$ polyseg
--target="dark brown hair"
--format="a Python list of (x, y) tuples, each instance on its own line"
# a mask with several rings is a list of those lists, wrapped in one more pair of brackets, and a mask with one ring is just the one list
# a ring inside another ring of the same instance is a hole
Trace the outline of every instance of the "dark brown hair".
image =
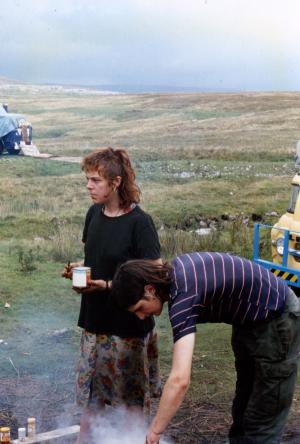
[(135, 181), (135, 172), (128, 155), (127, 151), (123, 149), (114, 149), (110, 147), (107, 148), (97, 149), (83, 159), (81, 167), (84, 172), (97, 171), (102, 176), (111, 184), (116, 177), (121, 176), (122, 180), (118, 190), (121, 208), (128, 208), (133, 203), (138, 203), (140, 200), (140, 190)]
[(172, 281), (171, 276), (172, 266), (166, 262), (163, 264), (155, 264), (153, 261), (144, 259), (138, 260), (130, 260), (121, 265), (115, 274), (112, 283), (111, 297), (114, 304), (121, 309), (127, 309), (131, 306), (135, 305), (144, 295), (144, 288), (147, 284), (151, 284), (156, 289), (156, 295), (163, 303), (169, 300), (170, 285)]

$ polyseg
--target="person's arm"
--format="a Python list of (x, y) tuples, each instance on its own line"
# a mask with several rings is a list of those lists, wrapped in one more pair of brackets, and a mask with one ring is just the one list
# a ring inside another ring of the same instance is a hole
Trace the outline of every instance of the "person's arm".
[(111, 281), (101, 280), (103, 279), (100, 279), (96, 280), (89, 280), (88, 285), (88, 286), (84, 288), (80, 288), (72, 287), (75, 292), (82, 294), (88, 294), (101, 291), (108, 290), (111, 288)]
[(172, 418), (176, 413), (182, 402), (189, 387), (190, 381), (192, 361), (195, 339), (195, 333), (192, 333), (181, 338), (175, 343), (173, 351), (173, 359), (171, 371), (164, 388), (157, 412), (148, 430), (146, 440), (146, 444), (155, 444), (159, 443), (160, 435), (164, 432)]

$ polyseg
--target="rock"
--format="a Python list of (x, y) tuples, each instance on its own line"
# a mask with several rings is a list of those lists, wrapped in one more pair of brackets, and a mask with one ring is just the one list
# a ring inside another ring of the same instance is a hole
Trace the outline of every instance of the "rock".
[(195, 173), (193, 172), (188, 172), (184, 171), (180, 173), (179, 176), (181, 178), (187, 178), (194, 177), (195, 175)]
[(225, 221), (229, 220), (229, 216), (226, 212), (226, 214), (221, 215), (221, 219)]
[(202, 228), (207, 228), (208, 226), (207, 222), (206, 222), (203, 220), (202, 219), (199, 223), (200, 230)]
[(273, 211), (265, 213), (266, 216), (274, 217), (278, 217), (279, 216), (277, 212), (276, 211)]
[(251, 217), (253, 222), (258, 221), (262, 221), (262, 216), (258, 214), (252, 213)]
[(59, 342), (64, 341), (73, 337), (74, 333), (74, 329), (72, 328), (62, 328), (62, 329), (50, 331), (47, 335), (48, 339), (52, 341)]
[(201, 228), (196, 230), (195, 229), (195, 233), (201, 236), (209, 235), (211, 232), (211, 228)]
[(49, 336), (59, 336), (66, 335), (69, 331), (69, 329), (67, 328), (63, 328), (59, 330), (55, 330), (49, 333)]

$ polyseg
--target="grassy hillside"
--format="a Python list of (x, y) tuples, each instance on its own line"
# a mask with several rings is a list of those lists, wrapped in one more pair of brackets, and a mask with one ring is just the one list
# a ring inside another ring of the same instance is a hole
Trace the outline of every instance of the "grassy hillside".
[[(299, 93), (208, 94), (183, 94), (105, 95), (96, 92), (0, 84), (0, 101), (8, 102), (10, 111), (24, 113), (33, 125), (34, 141), (40, 150), (59, 156), (82, 156), (98, 146), (121, 146), (127, 148), (134, 162), (142, 192), (142, 206), (151, 213), (158, 228), (164, 257), (169, 258), (180, 252), (195, 250), (224, 250), (251, 257), (253, 220), (258, 217), (272, 224), (277, 219), (266, 213), (285, 211), (288, 202), (290, 183), (293, 173), (293, 153), (299, 136), (300, 116)], [(1, 392), (6, 395), (0, 399), (0, 419), (10, 422), (14, 428), (23, 425), (27, 416), (38, 416), (40, 430), (56, 427), (66, 410), (72, 412), (74, 370), (78, 352), (79, 331), (76, 327), (79, 304), (78, 296), (71, 291), (69, 283), (59, 277), (65, 261), (82, 257), (81, 234), (85, 213), (90, 203), (79, 163), (5, 156), (0, 159), (0, 263), (1, 269), (0, 308), (1, 335), (0, 352)], [(230, 330), (228, 326), (207, 325), (199, 328), (192, 385), (187, 401), (170, 429), (177, 443), (222, 442), (230, 417), (230, 402), (234, 387), (234, 368), (230, 347)], [(171, 346), (170, 330), (165, 314), (159, 321), (162, 372), (165, 377), (170, 366)], [(299, 413), (300, 388), (298, 387), (291, 416), (290, 431)], [(204, 226), (213, 228), (209, 236), (198, 236), (194, 230)], [(201, 418), (201, 442), (195, 426), (195, 415)], [(69, 412), (68, 422), (76, 422), (79, 418)]]

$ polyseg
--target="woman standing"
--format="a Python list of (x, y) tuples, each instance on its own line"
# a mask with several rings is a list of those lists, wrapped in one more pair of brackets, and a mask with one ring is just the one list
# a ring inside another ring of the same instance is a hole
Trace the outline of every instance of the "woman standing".
[[(114, 406), (122, 405), (149, 413), (150, 403), (150, 394), (158, 396), (160, 392), (157, 339), (153, 318), (141, 321), (134, 314), (120, 311), (109, 304), (109, 296), (111, 281), (118, 266), (129, 259), (150, 259), (160, 264), (160, 247), (157, 233), (151, 217), (138, 206), (140, 191), (135, 181), (135, 173), (126, 150), (108, 148), (94, 151), (83, 159), (82, 168), (86, 175), (88, 190), (93, 203), (87, 213), (83, 232), (84, 254), (84, 265), (91, 267), (91, 279), (90, 286), (82, 291), (80, 311), (78, 325), (82, 328), (81, 353), (77, 374), (77, 403), (84, 407), (79, 442), (83, 442), (85, 431), (88, 427), (89, 415), (106, 404)], [(72, 263), (70, 268), (80, 264)]]

